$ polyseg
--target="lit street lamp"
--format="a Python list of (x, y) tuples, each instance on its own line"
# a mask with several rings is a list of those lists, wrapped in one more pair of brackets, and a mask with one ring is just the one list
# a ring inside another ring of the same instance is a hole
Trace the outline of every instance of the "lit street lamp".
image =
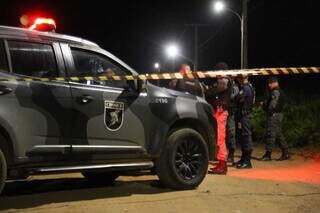
[(169, 57), (173, 59), (173, 68), (174, 66), (174, 60), (178, 57), (184, 58), (185, 59), (192, 63), (194, 67), (194, 71), (196, 69), (194, 61), (187, 57), (181, 54), (180, 55), (180, 51), (177, 45), (173, 44), (169, 44), (171, 45), (168, 45), (166, 49), (166, 53)]
[(214, 6), (214, 10), (217, 12), (221, 12), (225, 7), (225, 6), (222, 2), (218, 1), (216, 2), (215, 2)]
[(159, 63), (155, 63), (154, 66), (155, 70), (159, 72), (160, 72), (160, 64)]
[(241, 14), (239, 14), (233, 10), (227, 7), (226, 7), (224, 3), (220, 1), (218, 1), (214, 3), (214, 11), (218, 13), (223, 12), (223, 10), (226, 10), (232, 13), (237, 16), (237, 17), (240, 21), (242, 24), (242, 17), (239, 15)]
[(227, 7), (225, 5), (222, 1), (215, 1), (213, 7), (214, 11), (218, 13), (222, 12), (225, 10), (230, 12), (236, 16), (240, 20), (241, 26), (241, 68), (248, 68), (247, 49), (247, 4), (248, 0), (242, 0), (242, 15)]
[(174, 71), (175, 67), (175, 59), (178, 55), (180, 51), (179, 50), (178, 46), (177, 45), (172, 43), (173, 44), (169, 44), (166, 48), (165, 51), (167, 56), (171, 58), (172, 60), (172, 68)]
[(171, 58), (173, 58), (173, 59), (177, 57), (179, 53), (179, 47), (178, 49), (177, 45), (173, 44), (171, 44), (167, 46), (166, 51), (167, 55)]

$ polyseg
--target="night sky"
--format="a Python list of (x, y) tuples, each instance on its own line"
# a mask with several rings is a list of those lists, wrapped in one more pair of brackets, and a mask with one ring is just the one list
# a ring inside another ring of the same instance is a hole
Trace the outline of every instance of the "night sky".
[[(224, 61), (232, 68), (240, 68), (240, 22), (232, 13), (214, 14), (212, 8), (213, 0), (134, 0), (100, 1), (56, 1), (43, 0), (39, 1), (27, 0), (22, 1), (10, 0), (0, 0), (0, 25), (19, 26), (19, 19), (22, 14), (33, 15), (42, 15), (55, 18), (57, 25), (57, 32), (81, 37), (96, 42), (103, 48), (116, 55), (139, 72), (153, 72), (153, 63), (158, 62), (169, 71), (172, 67), (171, 60), (164, 55), (164, 45), (173, 41), (178, 43), (182, 48), (182, 54), (193, 59), (193, 29), (184, 25), (186, 24), (197, 23), (210, 25), (199, 29), (199, 68), (203, 70), (212, 69), (217, 62)], [(249, 67), (304, 66), (319, 66), (320, 36), (317, 30), (319, 26), (319, 10), (314, 1), (308, 0), (301, 1), (289, 0), (250, 0), (249, 5), (248, 23), (249, 59)], [(225, 0), (229, 7), (236, 11), (240, 11), (240, 0)], [(181, 59), (176, 61), (176, 65), (187, 61)]]

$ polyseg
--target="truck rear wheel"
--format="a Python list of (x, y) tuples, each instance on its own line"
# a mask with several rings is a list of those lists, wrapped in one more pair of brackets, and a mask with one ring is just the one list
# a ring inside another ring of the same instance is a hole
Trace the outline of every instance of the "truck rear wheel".
[(0, 195), (4, 187), (7, 176), (7, 169), (6, 160), (4, 154), (1, 149), (0, 147)]
[(187, 127), (182, 129), (178, 129), (172, 132), (169, 136), (167, 141), (166, 146), (163, 150), (160, 156), (155, 163), (156, 168), (156, 172), (160, 180), (163, 185), (173, 189), (182, 190), (194, 189), (202, 182), (205, 177), (207, 173), (208, 165), (208, 147), (205, 141), (201, 135), (196, 131)]

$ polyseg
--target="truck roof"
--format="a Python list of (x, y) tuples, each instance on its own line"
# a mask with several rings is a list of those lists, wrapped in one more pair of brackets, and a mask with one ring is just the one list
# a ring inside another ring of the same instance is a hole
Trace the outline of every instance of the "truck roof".
[(79, 44), (81, 45), (99, 47), (96, 43), (77, 37), (51, 32), (42, 32), (34, 30), (27, 29), (25, 28), (14, 27), (4, 26), (0, 25), (0, 38), (3, 37), (8, 38), (12, 37), (13, 38), (24, 38), (28, 39), (32, 38), (36, 38), (40, 40), (44, 40), (48, 41), (49, 40), (62, 42)]
[(0, 25), (0, 38), (24, 39), (28, 40), (31, 39), (41, 41), (50, 41), (63, 42), (71, 44), (75, 44), (83, 46), (92, 47), (101, 51), (102, 51), (111, 58), (119, 63), (123, 66), (130, 70), (132, 73), (137, 74), (137, 72), (121, 60), (109, 52), (106, 51), (99, 47), (99, 45), (93, 42), (77, 37), (61, 34), (53, 32), (43, 32), (24, 28), (14, 27), (4, 26)]

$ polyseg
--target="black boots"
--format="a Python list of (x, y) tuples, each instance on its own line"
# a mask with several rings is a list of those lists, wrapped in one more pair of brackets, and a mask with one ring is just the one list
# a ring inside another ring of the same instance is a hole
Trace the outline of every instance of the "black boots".
[(233, 166), (234, 164), (234, 154), (235, 150), (233, 149), (229, 149), (228, 157), (227, 161), (228, 163), (232, 163)]
[(243, 164), (244, 160), (244, 155), (245, 157), (244, 152), (243, 150), (242, 153), (240, 160), (234, 163), (234, 166), (236, 166), (240, 164)]
[[(281, 161), (290, 159), (290, 157), (289, 153), (287, 149), (283, 149), (285, 150), (282, 150), (282, 154), (280, 158), (277, 159), (277, 161)], [(266, 151), (262, 158), (259, 159), (262, 161), (270, 161), (272, 160), (271, 155), (271, 151)]]
[(236, 164), (236, 168), (241, 169), (248, 169), (252, 168), (251, 159), (251, 155), (252, 151), (251, 150), (249, 151), (243, 151), (242, 154), (241, 158)]
[(288, 149), (284, 149), (283, 151), (282, 149), (282, 154), (280, 158), (277, 159), (277, 161), (281, 161), (290, 159), (290, 155), (289, 154)]
[(262, 158), (259, 160), (264, 161), (271, 161), (271, 151), (266, 151)]

